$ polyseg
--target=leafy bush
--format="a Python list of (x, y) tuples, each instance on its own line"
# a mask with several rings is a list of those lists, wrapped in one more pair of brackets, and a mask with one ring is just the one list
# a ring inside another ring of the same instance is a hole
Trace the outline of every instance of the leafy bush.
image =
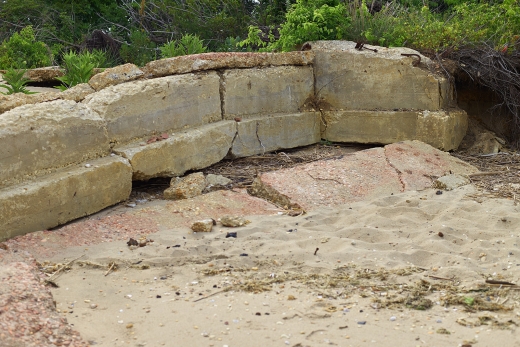
[(406, 46), (421, 50), (440, 50), (448, 48), (456, 49), (463, 46), (485, 42), (494, 45), (498, 48), (512, 43), (520, 31), (520, 0), (505, 0), (500, 4), (463, 2), (453, 7), (452, 11), (441, 14), (431, 12), (427, 6), (420, 9), (412, 9), (395, 17), (393, 28), (383, 33), (375, 34), (366, 30), (365, 36), (368, 40), (378, 44), (382, 37), (385, 45), (394, 46)]
[(63, 67), (66, 71), (65, 75), (56, 79), (62, 82), (62, 85), (56, 87), (62, 91), (81, 83), (87, 83), (93, 74), (93, 69), (101, 66), (105, 63), (106, 59), (105, 53), (101, 51), (93, 51), (92, 53), (87, 51), (78, 54), (72, 51), (68, 51), (70, 52), (63, 55)]
[(247, 51), (247, 48), (245, 47), (240, 46), (241, 39), (237, 36), (238, 37), (227, 37), (224, 42), (217, 47), (217, 51), (220, 52), (242, 52)]
[(349, 15), (351, 19), (351, 23), (346, 38), (349, 40), (358, 42), (361, 41), (382, 46), (395, 42), (394, 31), (395, 26), (399, 23), (399, 18), (407, 14), (405, 7), (396, 2), (386, 3), (379, 12), (371, 14), (364, 0), (350, 3), (349, 10)]
[(249, 45), (264, 47), (268, 50), (290, 51), (307, 41), (343, 39), (346, 36), (350, 22), (345, 5), (339, 1), (335, 0), (298, 0), (289, 10), (286, 15), (286, 22), (281, 25), (279, 40), (271, 39), (268, 45), (260, 39), (261, 30), (257, 27), (251, 26), (249, 30), (248, 38), (240, 43), (242, 46)]
[(347, 16), (347, 11), (345, 5), (339, 1), (331, 0), (298, 0), (290, 9), (286, 15), (286, 22), (281, 25), (280, 34), (280, 38), (272, 47), (279, 50), (286, 51), (292, 50), (297, 46), (302, 44), (307, 41), (341, 39), (345, 37), (350, 22)]
[(20, 33), (14, 33), (9, 39), (4, 41), (0, 46), (0, 67), (3, 69), (12, 67), (13, 68), (22, 69), (42, 67), (51, 65), (52, 55), (47, 46), (42, 42), (36, 41), (34, 32), (32, 26), (27, 26), (20, 31)]
[(27, 70), (23, 69), (17, 70), (10, 67), (3, 75), (4, 81), (9, 85), (4, 85), (0, 84), (0, 88), (7, 89), (7, 92), (1, 94), (7, 95), (16, 93), (35, 94), (35, 92), (31, 92), (24, 86), (31, 81), (27, 78), (23, 77)]
[(129, 37), (130, 43), (126, 43), (121, 46), (120, 53), (122, 59), (127, 63), (132, 63), (138, 66), (143, 66), (156, 58), (156, 48), (154, 43), (150, 39), (145, 32), (136, 29), (132, 30)]
[(185, 55), (203, 53), (207, 52), (207, 47), (205, 47), (203, 41), (196, 35), (187, 34), (182, 36), (180, 40), (171, 41), (167, 43), (160, 47), (161, 54), (161, 58), (167, 58)]

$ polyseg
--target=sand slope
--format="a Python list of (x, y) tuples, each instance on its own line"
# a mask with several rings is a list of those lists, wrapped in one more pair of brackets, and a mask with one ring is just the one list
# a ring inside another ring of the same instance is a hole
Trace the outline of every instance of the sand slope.
[[(407, 192), (354, 203), (334, 208), (319, 208), (299, 217), (281, 215), (249, 216), (250, 225), (234, 229), (217, 226), (212, 233), (193, 233), (186, 227), (164, 229), (150, 236), (154, 241), (145, 247), (130, 249), (123, 241), (68, 249), (51, 261), (64, 262), (86, 254), (73, 264), (73, 268), (56, 279), (60, 287), (52, 290), (58, 308), (86, 340), (101, 346), (352, 346), (497, 346), (520, 346), (520, 335), (517, 330), (520, 323), (519, 289), (485, 284), (485, 278), (518, 283), (520, 278), (520, 209), (509, 200), (489, 199), (479, 203), (467, 197), (474, 192), (471, 185), (438, 195), (431, 189), (420, 192)], [(107, 266), (114, 261), (119, 268), (105, 276)], [(496, 312), (474, 310), (485, 306), (502, 309)], [(426, 306), (429, 301), (433, 306), (425, 311), (412, 308)], [(226, 232), (237, 232), (237, 238), (226, 238)], [(454, 304), (457, 300), (470, 305)]]

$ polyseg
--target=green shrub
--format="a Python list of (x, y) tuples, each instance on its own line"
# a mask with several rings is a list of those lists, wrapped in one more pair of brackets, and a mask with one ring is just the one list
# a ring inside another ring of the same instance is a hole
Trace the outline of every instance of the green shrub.
[(193, 54), (203, 53), (207, 52), (207, 48), (202, 41), (197, 35), (186, 34), (181, 37), (180, 40), (171, 41), (167, 43), (160, 47), (161, 54), (161, 58), (167, 58), (186, 55)]
[(130, 43), (126, 43), (121, 46), (120, 53), (122, 59), (127, 63), (132, 63), (138, 66), (143, 66), (156, 58), (156, 48), (154, 43), (150, 39), (145, 32), (136, 29), (131, 31), (129, 38)]
[(18, 69), (9, 68), (3, 75), (3, 80), (9, 85), (4, 85), (0, 84), (0, 88), (8, 89), (6, 93), (0, 93), (6, 95), (17, 93), (34, 94), (36, 92), (31, 92), (24, 86), (31, 81), (27, 78), (23, 77), (27, 70), (23, 69), (17, 70)]
[(298, 0), (290, 9), (286, 15), (286, 22), (281, 25), (280, 34), (280, 39), (272, 45), (272, 48), (284, 51), (289, 51), (302, 44), (307, 41), (343, 39), (347, 32), (350, 22), (347, 16), (347, 10), (344, 4), (334, 0)]
[(351, 24), (347, 38), (351, 40), (364, 40), (372, 44), (388, 46), (405, 46), (421, 50), (430, 50), (437, 51), (445, 49), (456, 49), (463, 46), (485, 43), (494, 45), (497, 49), (509, 44), (511, 48), (520, 30), (520, 0), (505, 0), (499, 4), (495, 4), (471, 2), (460, 2), (444, 13), (437, 13), (425, 6), (421, 8), (406, 8), (395, 3), (386, 4), (380, 12), (373, 14), (369, 13), (364, 2), (350, 8)]
[(397, 25), (394, 31), (394, 36), (402, 38), (393, 43), (399, 45), (403, 44), (418, 49), (424, 49), (439, 50), (447, 48), (455, 48), (485, 42), (498, 47), (511, 42), (516, 34), (520, 33), (520, 2), (516, 0), (505, 0), (502, 4), (491, 5), (487, 3), (464, 3), (454, 6), (452, 13), (447, 13), (443, 15), (431, 13), (427, 7), (423, 7), (420, 11), (413, 11)]
[(306, 41), (343, 39), (346, 36), (350, 22), (345, 4), (335, 0), (298, 0), (289, 10), (286, 15), (286, 22), (281, 25), (280, 32), (280, 38), (276, 41), (271, 36), (270, 43), (266, 45), (260, 38), (261, 31), (255, 26), (250, 26), (249, 31), (248, 38), (240, 43), (241, 46), (247, 45), (261, 47), (265, 47), (265, 50), (291, 51), (297, 48)]
[(92, 53), (87, 51), (78, 54), (72, 51), (68, 51), (70, 52), (63, 55), (63, 67), (66, 72), (64, 76), (57, 78), (63, 85), (56, 87), (62, 91), (81, 83), (87, 83), (90, 79), (93, 73), (94, 68), (102, 66), (106, 60), (106, 56), (104, 52), (100, 51), (93, 51)]
[(9, 39), (4, 41), (0, 46), (0, 68), (4, 69), (9, 68), (24, 69), (42, 67), (51, 65), (52, 59), (52, 54), (46, 45), (42, 42), (36, 41), (33, 29), (31, 26), (27, 26), (20, 31), (20, 33), (14, 33)]
[(224, 42), (217, 47), (216, 51), (221, 52), (243, 52), (247, 51), (247, 48), (245, 47), (240, 46), (241, 39), (237, 36), (238, 37), (227, 37)]
[(365, 1), (366, 0), (350, 2), (349, 11), (349, 15), (351, 22), (346, 38), (352, 41), (365, 41), (375, 45), (386, 46), (396, 41), (393, 31), (396, 25), (401, 17), (408, 14), (405, 7), (396, 2), (386, 3), (379, 12), (372, 14), (369, 11)]

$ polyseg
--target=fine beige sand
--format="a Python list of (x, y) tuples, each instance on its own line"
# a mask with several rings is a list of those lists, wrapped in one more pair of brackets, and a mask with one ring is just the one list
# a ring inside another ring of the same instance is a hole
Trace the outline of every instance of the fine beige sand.
[[(519, 207), (509, 200), (483, 198), (477, 202), (472, 196), (476, 190), (470, 185), (437, 195), (433, 189), (387, 196), (337, 207), (316, 209), (297, 217), (282, 215), (245, 216), (252, 222), (243, 227), (227, 228), (217, 224), (210, 233), (194, 233), (187, 227), (164, 227), (148, 237), (154, 241), (144, 247), (130, 248), (122, 241), (70, 248), (52, 258), (52, 262), (65, 263), (84, 255), (72, 264), (72, 269), (55, 278), (59, 287), (52, 290), (58, 309), (86, 340), (97, 346), (444, 346), (520, 346), (520, 289), (501, 282), (519, 283), (520, 279), (520, 224)], [(114, 262), (118, 267), (107, 273), (107, 265)], [(228, 232), (237, 232), (237, 238), (226, 237)]]

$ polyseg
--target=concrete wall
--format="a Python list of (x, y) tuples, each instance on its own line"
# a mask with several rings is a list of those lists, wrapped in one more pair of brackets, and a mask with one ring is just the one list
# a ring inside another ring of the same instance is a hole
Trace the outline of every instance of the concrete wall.
[(41, 93), (38, 97), (19, 95), (0, 98), (0, 198), (0, 241), (29, 232), (53, 227), (95, 212), (129, 198), (132, 180), (183, 175), (186, 171), (204, 168), (226, 158), (241, 157), (316, 143), (323, 139), (340, 142), (387, 143), (417, 139), (444, 150), (456, 149), (467, 128), (466, 114), (453, 106), (451, 87), (445, 78), (434, 73), (429, 60), (422, 56), (420, 65), (415, 64), (416, 58), (402, 55), (419, 53), (406, 49), (355, 50), (353, 42), (313, 42), (311, 51), (278, 54), (268, 53), (212, 53), (166, 59), (150, 63), (141, 69), (128, 64), (99, 73), (91, 79), (90, 85), (84, 84), (62, 93)]

